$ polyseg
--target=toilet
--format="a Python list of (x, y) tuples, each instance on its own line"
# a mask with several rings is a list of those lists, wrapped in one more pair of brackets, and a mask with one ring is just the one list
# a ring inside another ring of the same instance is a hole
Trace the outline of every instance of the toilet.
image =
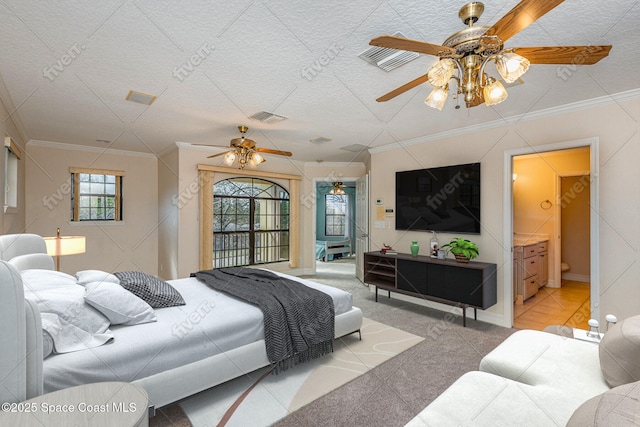
[(569, 270), (570, 270), (570, 265), (568, 263), (564, 262), (562, 262), (561, 265), (561, 272), (565, 272)]

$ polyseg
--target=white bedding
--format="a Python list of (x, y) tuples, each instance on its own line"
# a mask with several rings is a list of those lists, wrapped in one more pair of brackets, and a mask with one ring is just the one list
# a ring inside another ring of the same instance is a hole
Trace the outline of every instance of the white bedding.
[[(86, 383), (117, 380), (129, 382), (171, 369), (248, 344), (264, 339), (263, 316), (258, 308), (214, 291), (193, 277), (168, 282), (182, 294), (187, 305), (155, 309), (157, 322), (131, 326), (112, 326), (113, 342), (99, 347), (72, 353), (54, 355), (44, 360), (44, 393)], [(352, 295), (341, 290), (284, 274), (277, 273), (329, 294), (333, 298), (336, 316), (352, 309)]]

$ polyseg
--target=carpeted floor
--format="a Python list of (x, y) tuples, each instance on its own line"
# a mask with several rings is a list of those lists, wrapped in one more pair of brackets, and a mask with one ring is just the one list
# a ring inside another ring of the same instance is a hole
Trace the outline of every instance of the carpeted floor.
[[(393, 297), (381, 297), (376, 304), (372, 291), (355, 278), (355, 266), (352, 259), (317, 263), (317, 273), (312, 279), (352, 292), (355, 306), (361, 308), (365, 317), (425, 338), (422, 342), (337, 389), (319, 398), (273, 425), (281, 427), (292, 426), (403, 426), (465, 372), (476, 370), (482, 357), (494, 348), (515, 330), (467, 319), (467, 328), (462, 328), (462, 318), (449, 313), (402, 301)], [(188, 419), (173, 405), (159, 411), (157, 416), (150, 420), (150, 426), (189, 426)]]

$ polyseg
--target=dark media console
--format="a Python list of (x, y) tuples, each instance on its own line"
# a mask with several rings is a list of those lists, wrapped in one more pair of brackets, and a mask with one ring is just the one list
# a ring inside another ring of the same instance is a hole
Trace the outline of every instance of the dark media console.
[(390, 292), (395, 292), (432, 301), (461, 307), (463, 315), (463, 326), (466, 326), (466, 308), (470, 307), (474, 308), (474, 318), (478, 319), (476, 309), (486, 309), (496, 304), (497, 300), (497, 291), (496, 264), (478, 262), (460, 263), (454, 260), (440, 260), (425, 256), (418, 256), (414, 257), (408, 254), (388, 255), (378, 251), (364, 253), (364, 282), (375, 286), (376, 303), (378, 299), (378, 288)]

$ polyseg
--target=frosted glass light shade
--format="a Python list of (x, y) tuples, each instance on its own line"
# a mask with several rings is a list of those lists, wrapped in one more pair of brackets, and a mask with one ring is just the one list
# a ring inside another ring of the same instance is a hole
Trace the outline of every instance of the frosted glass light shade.
[(234, 151), (230, 151), (226, 153), (224, 157), (224, 163), (229, 166), (231, 166), (234, 162), (236, 158), (236, 155)]
[(496, 67), (499, 73), (505, 82), (512, 83), (526, 73), (530, 65), (530, 61), (521, 56), (511, 52), (499, 54), (496, 60)]
[(255, 167), (264, 162), (264, 159), (262, 155), (257, 152), (252, 152), (249, 157), (248, 162), (251, 167)]
[(484, 87), (483, 91), (485, 102), (487, 106), (495, 105), (500, 103), (507, 99), (508, 95), (507, 91), (501, 83), (497, 80), (491, 79), (488, 85)]
[(425, 104), (435, 109), (442, 110), (443, 107), (447, 99), (448, 95), (448, 85), (443, 87), (436, 87), (425, 100)]
[(429, 69), (427, 74), (429, 83), (436, 87), (436, 88), (446, 86), (453, 74), (455, 65), (453, 60), (449, 58), (446, 58), (439, 61), (435, 64)]

